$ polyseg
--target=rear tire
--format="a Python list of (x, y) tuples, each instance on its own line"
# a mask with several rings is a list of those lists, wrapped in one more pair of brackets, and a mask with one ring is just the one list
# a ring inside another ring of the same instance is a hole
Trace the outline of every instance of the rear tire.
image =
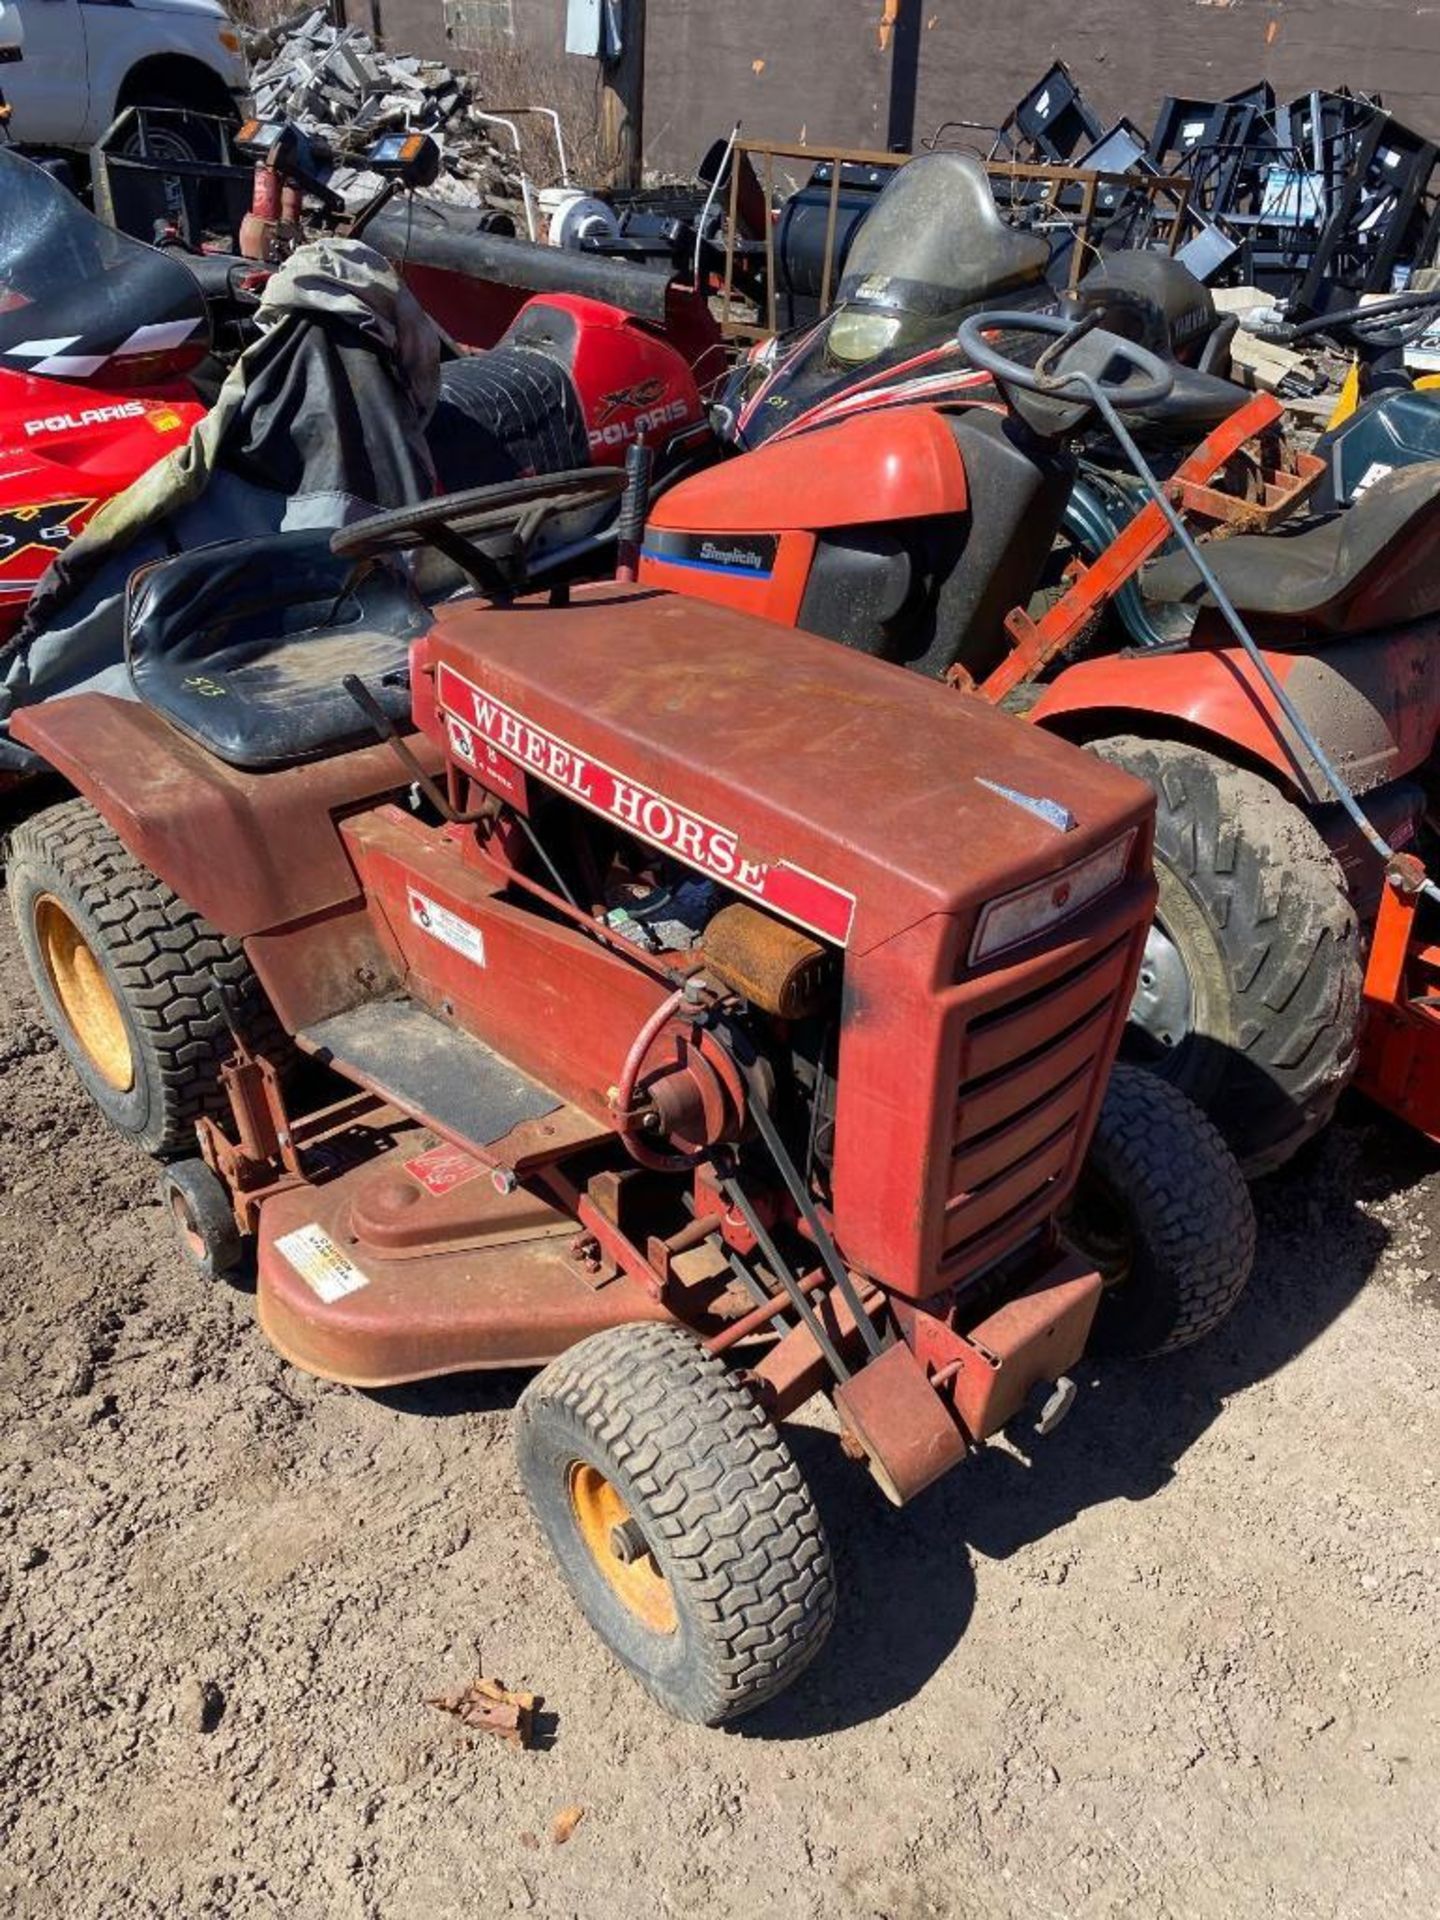
[(572, 1593), (599, 1636), (668, 1712), (713, 1727), (752, 1710), (788, 1687), (819, 1651), (832, 1625), (836, 1598), (829, 1549), (809, 1489), (784, 1440), (743, 1384), (682, 1329), (660, 1323), (619, 1327), (581, 1341), (530, 1383), (517, 1409), (516, 1444), (523, 1485)]
[(1253, 1268), (1256, 1233), (1254, 1209), (1240, 1169), (1216, 1129), (1182, 1092), (1150, 1073), (1121, 1064), (1113, 1070), (1090, 1149), (1061, 1228), (1068, 1242), (1099, 1268), (1106, 1283), (1090, 1342), (1090, 1351), (1101, 1355), (1135, 1357), (1171, 1351), (1200, 1339), (1227, 1317), (1241, 1295)]
[(15, 829), (8, 857), (8, 889), (21, 947), (48, 1022), (91, 1097), (111, 1124), (142, 1150), (163, 1160), (194, 1152), (196, 1119), (227, 1108), (218, 1069), (233, 1049), (230, 1028), (213, 989), (217, 981), (226, 991), (237, 1023), (249, 1043), (279, 1064), (289, 1047), (239, 943), (221, 934), (137, 861), (89, 803), (77, 798), (41, 812)]
[[(1123, 736), (1088, 743), (1099, 756), (1147, 781), (1157, 795), (1155, 867), (1159, 890), (1155, 929), (1132, 1008), (1126, 1051), (1191, 1096), (1215, 1122), (1251, 1178), (1280, 1166), (1328, 1122), (1356, 1062), (1362, 976), (1359, 927), (1338, 864), (1310, 820), (1262, 778), (1187, 744)], [(1182, 1020), (1170, 1001), (1184, 1002)]]

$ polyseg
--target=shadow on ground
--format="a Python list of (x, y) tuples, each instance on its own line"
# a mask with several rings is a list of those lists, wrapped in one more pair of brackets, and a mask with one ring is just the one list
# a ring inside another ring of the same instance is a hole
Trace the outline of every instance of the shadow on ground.
[(1280, 1371), (1344, 1312), (1367, 1282), (1388, 1240), (1386, 1229), (1353, 1204), (1356, 1188), (1377, 1197), (1406, 1186), (1435, 1156), (1358, 1167), (1363, 1136), (1335, 1127), (1303, 1167), (1277, 1175), (1257, 1190), (1260, 1242), (1254, 1279), (1229, 1322), (1205, 1343), (1156, 1361), (1086, 1368), (1075, 1410), (1052, 1438), (1020, 1451), (992, 1447), (947, 1476), (905, 1510), (892, 1510), (827, 1435), (807, 1428), (795, 1434), (796, 1449), (823, 1510), (837, 1562), (842, 1611), (825, 1657), (795, 1688), (736, 1728), (745, 1737), (791, 1741), (854, 1726), (890, 1711), (918, 1692), (961, 1640), (976, 1597), (971, 1553), (1001, 1560), (1056, 1531), (1085, 1509), (1119, 1499), (1139, 1502), (1164, 1491), (1185, 1453), (1221, 1413), (1227, 1397)]
[[(1435, 1151), (1362, 1116), (1358, 1125), (1335, 1126), (1300, 1163), (1257, 1189), (1260, 1240), (1255, 1277), (1230, 1321), (1205, 1343), (1157, 1361), (1086, 1368), (1076, 1409), (1052, 1438), (1029, 1447), (987, 1449), (900, 1511), (890, 1508), (862, 1470), (844, 1459), (832, 1433), (804, 1425), (791, 1430), (792, 1445), (822, 1509), (836, 1559), (842, 1607), (834, 1634), (817, 1666), (783, 1697), (737, 1725), (738, 1736), (777, 1741), (798, 1740), (864, 1723), (892, 1710), (919, 1692), (964, 1636), (976, 1598), (972, 1554), (1002, 1560), (1061, 1528), (1088, 1508), (1118, 1499), (1140, 1502), (1164, 1491), (1185, 1453), (1219, 1416), (1229, 1396), (1279, 1371), (1342, 1314), (1366, 1284), (1388, 1240), (1385, 1227), (1355, 1206), (1353, 1195), (1379, 1200), (1403, 1192), (1435, 1168)], [(459, 1377), (377, 1392), (376, 1401), (398, 1412), (441, 1419), (512, 1408), (529, 1375), (506, 1372)]]

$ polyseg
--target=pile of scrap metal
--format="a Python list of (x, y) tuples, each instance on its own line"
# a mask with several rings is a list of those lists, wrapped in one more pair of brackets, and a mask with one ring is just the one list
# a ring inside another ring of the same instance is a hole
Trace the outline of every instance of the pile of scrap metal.
[[(1165, 99), (1149, 137), (1129, 119), (1108, 123), (1085, 101), (1067, 67), (1057, 62), (1019, 102), (993, 137), (991, 161), (1106, 171), (1185, 183), (1186, 230), (1178, 256), (1207, 283), (1252, 285), (1307, 313), (1352, 304), (1346, 296), (1403, 289), (1413, 273), (1433, 265), (1440, 237), (1440, 145), (1389, 115), (1378, 98), (1318, 88), (1281, 103), (1267, 83), (1215, 100), (1175, 96)], [(1102, 210), (1109, 214), (1105, 249), (1145, 244), (1151, 205), (1134, 193), (1117, 193)], [(1011, 192), (1011, 211), (1046, 225), (1063, 218), (1075, 196), (1053, 198), (1021, 176)]]
[(504, 208), (520, 220), (529, 204), (516, 136), (511, 119), (485, 114), (476, 95), (476, 77), (437, 61), (392, 55), (355, 27), (336, 28), (322, 8), (303, 10), (272, 27), (248, 31), (245, 44), (252, 63), (252, 94), (259, 119), (290, 123), (335, 157), (337, 167), (328, 184), (347, 200), (365, 200), (380, 183), (359, 164), (379, 134), (395, 131), (427, 131), (442, 137), (444, 168), (428, 192), (435, 199)]

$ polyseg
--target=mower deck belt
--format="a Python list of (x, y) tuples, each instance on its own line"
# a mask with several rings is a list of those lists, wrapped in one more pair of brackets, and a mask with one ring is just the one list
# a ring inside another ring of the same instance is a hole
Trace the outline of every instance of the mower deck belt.
[(371, 1002), (302, 1030), (298, 1038), (327, 1063), (375, 1089), (400, 1108), (481, 1148), (500, 1140), (520, 1125), (555, 1112), (564, 1104), (558, 1095), (527, 1077), (491, 1048), (433, 1016), (410, 1000)]

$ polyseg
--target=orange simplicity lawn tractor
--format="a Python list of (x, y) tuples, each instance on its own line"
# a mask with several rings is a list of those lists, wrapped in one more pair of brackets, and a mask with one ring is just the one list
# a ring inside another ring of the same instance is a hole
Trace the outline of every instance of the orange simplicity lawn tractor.
[[(1303, 456), (1288, 475), (1251, 452), (1249, 499), (1226, 495), (1225, 473), (1280, 421), (1280, 403), (1257, 393), (1158, 483), (1136, 439), (1147, 418), (1173, 406), (1175, 368), (1138, 345), (1052, 315), (980, 311), (959, 326), (959, 358), (992, 380), (1007, 403), (910, 404), (775, 440), (664, 492), (649, 515), (638, 574), (643, 582), (798, 627), (1003, 704), (1144, 778), (1156, 792), (1158, 909), (1142, 966), (1125, 1049), (1201, 1103), (1252, 1174), (1277, 1167), (1325, 1124), (1349, 1080), (1430, 1136), (1440, 1139), (1440, 956), (1431, 929), (1438, 897), (1415, 852), (1434, 813), (1437, 782), (1440, 463), (1380, 468), (1362, 496), (1340, 511), (1298, 516), (1325, 463)], [(1046, 573), (1076, 478), (1075, 436), (1106, 434), (1149, 496), (1104, 550), (1047, 585)], [(1133, 644), (1112, 616), (1138, 578), (1163, 615), (1146, 644)]]
[[(833, 1400), (843, 1446), (900, 1503), (1010, 1426), (1051, 1432), (1069, 1408), (1082, 1355), (1151, 1353), (1198, 1338), (1230, 1310), (1253, 1262), (1253, 1215), (1237, 1166), (1199, 1111), (1158, 1077), (1113, 1065), (1151, 919), (1153, 798), (1141, 782), (987, 704), (823, 640), (628, 583), (512, 595), (494, 554), (521, 552), (545, 512), (617, 481), (588, 473), (426, 502), (327, 535), (276, 534), (220, 567), (214, 548), (157, 565), (130, 584), (129, 699), (88, 692), (24, 710), (15, 728), (77, 791), (14, 832), (8, 889), (46, 1017), (103, 1113), (164, 1165), (163, 1190), (195, 1267), (208, 1276), (255, 1267), (261, 1328), (294, 1365), (363, 1388), (485, 1367), (537, 1368), (514, 1417), (522, 1481), (568, 1586), (603, 1640), (673, 1714), (716, 1725), (780, 1693), (822, 1647), (835, 1607), (835, 1576), (820, 1517), (781, 1426), (817, 1394)], [(395, 557), (438, 550), (483, 590), (425, 607)]]

